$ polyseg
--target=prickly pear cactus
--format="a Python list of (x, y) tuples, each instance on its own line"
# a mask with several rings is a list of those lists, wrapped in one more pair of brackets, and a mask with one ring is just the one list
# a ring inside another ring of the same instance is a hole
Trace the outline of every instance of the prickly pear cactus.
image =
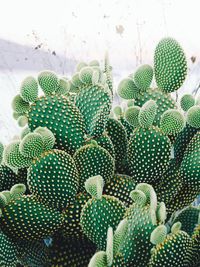
[(145, 183), (142, 183), (137, 185), (135, 190), (132, 191), (130, 195), (134, 203), (130, 206), (126, 213), (125, 217), (128, 221), (128, 227), (127, 236), (122, 245), (120, 251), (124, 258), (126, 266), (146, 266), (150, 258), (151, 254), (152, 245), (150, 241), (150, 236), (152, 232), (156, 227), (160, 223), (164, 222), (166, 218), (166, 212), (164, 203), (158, 204), (156, 195), (154, 189), (150, 185)]
[(20, 266), (45, 267), (43, 266), (93, 267), (200, 267), (199, 207), (195, 207), (200, 190), (200, 98), (196, 91), (191, 94), (182, 95), (181, 88), (187, 75), (187, 63), (183, 49), (175, 39), (168, 37), (161, 40), (155, 48), (153, 66), (143, 63), (116, 85), (113, 80), (112, 68), (107, 52), (102, 66), (98, 60), (78, 63), (71, 77), (60, 76), (49, 70), (42, 71), (35, 77), (30, 75), (23, 80), (17, 94), (12, 101), (13, 118), (22, 129), (21, 133), (7, 144), (0, 143), (0, 266), (11, 267)]
[[(150, 261), (148, 266), (151, 267), (158, 266), (162, 266), (166, 267), (175, 266), (179, 267), (180, 266), (188, 266), (188, 260), (192, 243), (192, 241), (189, 235), (185, 232), (181, 230), (180, 231), (181, 223), (178, 222), (173, 225), (171, 229), (171, 234), (170, 232), (167, 236), (167, 230), (165, 226), (161, 227), (159, 226), (152, 232), (151, 237), (151, 242), (156, 246), (152, 249), (151, 253), (152, 253)], [(171, 253), (170, 255), (171, 250), (173, 250), (173, 257), (171, 257)]]
[(86, 236), (96, 244), (99, 249), (106, 249), (106, 236), (108, 227), (111, 226), (114, 230), (122, 219), (125, 213), (125, 207), (123, 203), (118, 199), (112, 196), (102, 195), (103, 187), (103, 178), (100, 176), (95, 176), (88, 179), (85, 184), (86, 189), (92, 197), (84, 206), (81, 213), (81, 218), (80, 223), (83, 231)]

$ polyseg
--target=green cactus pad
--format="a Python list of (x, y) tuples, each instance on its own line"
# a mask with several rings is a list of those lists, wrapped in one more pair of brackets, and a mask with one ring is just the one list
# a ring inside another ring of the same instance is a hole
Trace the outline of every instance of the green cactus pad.
[(58, 239), (58, 237), (54, 238), (53, 243), (53, 244), (49, 249), (49, 256), (50, 266), (52, 267), (56, 267), (60, 266), (65, 267), (72, 267), (70, 266), (77, 267), (84, 267), (88, 266), (90, 259), (95, 252), (96, 250), (96, 246), (86, 238), (75, 238), (77, 237), (65, 239), (60, 236)]
[(29, 116), (29, 127), (31, 131), (35, 130), (39, 126), (43, 127), (47, 127), (54, 135), (56, 139), (56, 148), (64, 150), (72, 155), (76, 149), (83, 145), (84, 141), (85, 127), (84, 123), (83, 118), (78, 109), (68, 100), (63, 96), (59, 96), (53, 95), (55, 96), (48, 96), (39, 98), (35, 103), (31, 105)]
[(125, 204), (123, 205), (129, 206), (132, 202), (131, 198), (130, 197), (130, 192), (135, 189), (135, 185), (136, 185), (132, 177), (126, 175), (116, 174), (112, 177), (111, 181), (105, 184), (103, 192), (104, 194), (116, 197), (121, 201)]
[(172, 214), (175, 211), (180, 210), (191, 204), (191, 203), (195, 201), (195, 200), (199, 194), (199, 188), (194, 188), (193, 186), (186, 184), (183, 183), (182, 185), (175, 196), (173, 197), (167, 205), (167, 210), (168, 214)]
[[(149, 263), (149, 267), (168, 267), (175, 266), (173, 267), (188, 266), (186, 264), (188, 256), (188, 250), (190, 249), (191, 245), (191, 240), (187, 233), (186, 233), (182, 231), (179, 231), (175, 234), (169, 234), (162, 243), (158, 244), (152, 251), (151, 259)], [(173, 251), (173, 257), (171, 254), (172, 249)]]
[(14, 111), (12, 115), (15, 120), (17, 120), (21, 115), (22, 117), (24, 113), (18, 113)]
[(111, 97), (108, 92), (106, 92), (102, 86), (98, 85), (95, 86), (89, 86), (86, 88), (80, 91), (80, 92), (76, 97), (75, 103), (76, 105), (79, 109), (84, 118), (86, 126), (86, 130), (89, 135), (92, 136), (100, 136), (103, 132), (105, 128), (105, 125), (108, 119), (109, 114), (111, 109)]
[(187, 147), (186, 151), (185, 151), (183, 159), (180, 167), (181, 175), (183, 178), (183, 182), (199, 190), (200, 186), (200, 166), (199, 162), (200, 156), (200, 132), (197, 132), (195, 136), (192, 139)]
[(30, 158), (26, 157), (21, 154), (19, 149), (20, 143), (19, 141), (15, 141), (11, 143), (5, 148), (3, 157), (6, 165), (11, 168), (20, 168), (29, 167), (32, 161)]
[(77, 170), (74, 161), (70, 155), (63, 151), (59, 150), (52, 150), (42, 154), (38, 159), (33, 162), (29, 169), (28, 174), (28, 182), (29, 188), (33, 195), (39, 200), (48, 205), (57, 208), (65, 208), (74, 198), (77, 192), (79, 179)]
[(15, 112), (22, 114), (26, 113), (29, 109), (29, 107), (30, 107), (28, 102), (24, 101), (22, 97), (20, 95), (16, 95), (13, 100), (12, 103), (12, 107)]
[(0, 165), (0, 192), (5, 190), (9, 190), (12, 186), (18, 183), (24, 183), (26, 179), (26, 173), (25, 173), (18, 171), (18, 173), (17, 174), (13, 172), (10, 168), (4, 165)]
[(120, 83), (118, 87), (118, 94), (121, 98), (126, 99), (133, 99), (138, 97), (140, 91), (138, 87), (135, 85), (134, 81), (130, 78), (125, 78), (127, 79), (123, 79)]
[(7, 204), (7, 199), (5, 195), (1, 192), (0, 195), (0, 209), (3, 209)]
[(84, 192), (82, 192), (77, 195), (76, 196), (74, 202), (66, 207), (64, 213), (63, 212), (64, 218), (64, 224), (62, 230), (63, 235), (66, 237), (70, 237), (76, 236), (77, 238), (84, 234), (83, 233), (80, 225), (80, 221), (81, 211), (83, 207), (86, 203), (91, 197), (88, 193)]
[(108, 265), (107, 259), (107, 255), (105, 251), (98, 251), (91, 259), (89, 263), (88, 267), (106, 267), (111, 265)]
[(2, 211), (2, 214), (0, 222), (0, 226), (2, 230), (6, 235), (14, 240), (22, 239), (29, 240), (39, 240), (47, 237), (52, 235), (56, 231), (60, 228), (63, 223), (63, 218), (59, 212), (39, 202), (32, 196), (23, 196), (11, 201), (8, 205), (6, 205)]
[(181, 107), (184, 111), (188, 111), (188, 109), (190, 109), (193, 105), (194, 107), (195, 102), (195, 98), (190, 94), (186, 94), (182, 96), (180, 101), (180, 105)]
[(154, 120), (153, 125), (159, 126), (160, 124), (160, 120), (162, 113), (169, 109), (173, 109), (176, 108), (176, 104), (175, 102), (170, 95), (163, 92), (159, 89), (157, 88), (155, 89), (149, 89), (145, 92), (142, 92), (135, 100), (134, 105), (137, 106), (141, 107), (150, 99), (155, 101), (157, 105), (157, 110), (156, 115)]
[(38, 76), (38, 80), (39, 84), (43, 91), (45, 95), (50, 95), (56, 91), (59, 83), (57, 76), (54, 72), (50, 71), (42, 71)]
[(194, 207), (190, 206), (185, 209), (182, 210), (176, 217), (174, 221), (174, 223), (180, 221), (182, 225), (181, 229), (186, 232), (191, 236), (192, 236), (194, 230), (198, 222), (198, 219), (200, 215), (200, 209), (198, 207)]
[(37, 81), (34, 77), (30, 76), (27, 76), (23, 81), (20, 87), (20, 94), (24, 101), (29, 102), (33, 102), (37, 99), (38, 95), (38, 85)]
[(134, 100), (128, 100), (127, 103), (127, 107), (135, 106), (134, 105)]
[(41, 241), (33, 241), (21, 240), (17, 242), (16, 241), (17, 249), (17, 258), (20, 264), (21, 264), (24, 266), (31, 266), (36, 267), (49, 266), (49, 256), (48, 249), (43, 240)]
[(137, 117), (139, 117), (140, 107), (136, 106), (131, 106), (133, 107), (129, 107), (126, 111), (125, 114), (125, 118), (128, 123), (134, 127), (138, 127), (140, 126), (139, 122), (139, 118)]
[(182, 160), (186, 149), (188, 145), (192, 139), (193, 137), (197, 132), (200, 128), (198, 129), (193, 127), (188, 124), (186, 124), (186, 125), (183, 129), (178, 135), (175, 141), (174, 146), (174, 155), (177, 163), (180, 164)]
[(162, 114), (160, 122), (160, 127), (163, 132), (167, 135), (176, 134), (182, 131), (183, 130), (185, 123), (183, 114), (177, 110), (173, 109), (169, 109)]
[(150, 87), (153, 77), (153, 68), (149, 65), (146, 64), (139, 67), (134, 74), (134, 80), (135, 84), (140, 90), (141, 91), (145, 91)]
[(55, 143), (55, 138), (53, 133), (46, 127), (39, 127), (34, 130), (34, 133), (40, 134), (42, 137), (44, 150), (47, 151), (53, 148), (53, 147)]
[(112, 142), (114, 147), (115, 155), (115, 163), (116, 171), (119, 173), (124, 163), (125, 161), (126, 163), (127, 151), (128, 141), (126, 131), (123, 125), (118, 121), (114, 119), (109, 118), (106, 125), (106, 131)]
[(114, 114), (118, 117), (119, 116), (121, 116), (123, 112), (121, 107), (119, 106), (115, 106), (113, 109)]
[(183, 183), (179, 168), (177, 165), (175, 160), (173, 159), (171, 159), (167, 170), (164, 172), (159, 182), (154, 185), (154, 188), (157, 194), (158, 199), (159, 201), (163, 201), (166, 205), (167, 206), (174, 197), (178, 193), (181, 188)]
[(25, 193), (26, 191), (26, 186), (23, 184), (16, 184), (12, 186), (10, 190), (10, 193), (11, 197), (15, 199), (19, 197)]
[(86, 145), (77, 150), (73, 157), (78, 171), (80, 175), (79, 180), (79, 186), (80, 190), (84, 190), (84, 184), (87, 179), (92, 176), (98, 175), (102, 176), (105, 182), (109, 181), (111, 179), (114, 172), (114, 161), (112, 157), (108, 152), (107, 150), (101, 147), (96, 143), (92, 143), (87, 145)]
[(152, 222), (151, 213), (148, 205), (143, 207), (139, 206), (135, 203), (128, 209), (125, 216), (128, 220), (128, 230), (127, 235), (122, 244), (120, 251), (124, 258), (125, 262), (125, 266), (129, 267), (134, 266), (141, 267), (146, 266), (150, 258), (150, 252), (153, 246), (150, 241), (150, 237), (151, 233), (156, 227)]
[(187, 71), (187, 64), (185, 55), (183, 50), (177, 41), (171, 38), (165, 38), (160, 41), (156, 47), (154, 55), (154, 66), (155, 76), (156, 82), (159, 88), (168, 93), (168, 92), (172, 92), (180, 88), (184, 81), (186, 77)]
[(81, 218), (80, 223), (83, 231), (89, 239), (97, 245), (98, 249), (105, 250), (106, 246), (106, 241), (107, 231), (108, 227), (112, 227), (115, 230), (117, 226), (122, 219), (124, 215), (125, 211), (125, 207), (121, 201), (116, 198), (111, 196), (104, 195), (99, 199), (93, 198), (88, 201), (84, 206), (81, 213)]
[(150, 238), (151, 243), (156, 245), (161, 243), (165, 240), (167, 233), (167, 229), (165, 225), (159, 225), (159, 226), (155, 228), (153, 232), (151, 234), (151, 240)]
[(154, 182), (164, 173), (168, 166), (170, 158), (171, 149), (171, 145), (170, 141), (167, 136), (162, 133), (159, 128), (153, 127), (147, 129), (141, 128), (137, 128), (133, 133), (131, 137), (129, 142), (128, 153), (128, 160), (131, 176), (138, 182)]
[(20, 116), (17, 121), (17, 122), (20, 127), (24, 127), (28, 122), (28, 120), (27, 116), (23, 116), (25, 115), (21, 116)]
[(193, 127), (196, 128), (200, 128), (200, 106), (196, 105), (198, 106), (194, 106), (189, 109), (187, 113), (187, 117), (186, 119), (188, 124)]
[(79, 73), (79, 78), (82, 83), (87, 84), (91, 84), (92, 82), (93, 71), (92, 67), (87, 66), (82, 68), (81, 69)]
[(156, 115), (157, 109), (157, 105), (155, 101), (153, 100), (149, 100), (142, 106), (139, 112), (138, 119), (139, 123), (141, 127), (148, 128), (152, 125)]
[(124, 127), (127, 135), (127, 139), (129, 140), (132, 133), (135, 128), (134, 126), (130, 125), (127, 121), (124, 116), (121, 116), (119, 119), (119, 120)]
[(189, 264), (193, 267), (194, 265), (194, 267), (198, 267), (199, 266), (200, 258), (200, 253), (199, 255), (200, 247), (200, 224), (198, 224), (195, 228), (195, 229), (192, 236), (192, 246), (190, 250), (189, 260)]
[(109, 136), (106, 133), (98, 137), (94, 138), (94, 139), (97, 143), (100, 146), (108, 151), (113, 158), (114, 160), (115, 156), (115, 153), (113, 144)]
[(55, 91), (56, 94), (62, 95), (66, 95), (68, 94), (70, 89), (70, 85), (68, 81), (64, 78), (60, 78), (58, 81), (58, 86), (56, 90)]
[(41, 155), (44, 149), (44, 145), (42, 136), (38, 133), (28, 133), (22, 140), (19, 145), (19, 150), (22, 155), (26, 157), (31, 158), (37, 157)]
[(1, 231), (0, 232), (0, 252), (1, 250), (0, 257), (0, 266), (5, 267), (13, 267), (17, 266), (17, 255), (16, 257), (17, 252), (15, 244), (12, 241), (12, 240)]

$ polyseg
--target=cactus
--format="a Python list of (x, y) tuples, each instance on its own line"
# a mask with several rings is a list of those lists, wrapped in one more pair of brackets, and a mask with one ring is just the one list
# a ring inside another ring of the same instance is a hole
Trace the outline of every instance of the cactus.
[(17, 258), (17, 248), (14, 242), (6, 235), (0, 230), (0, 252), (1, 250), (0, 257), (0, 266), (10, 267), (14, 267), (16, 266), (18, 261)]
[(49, 256), (48, 249), (44, 242), (45, 241), (32, 241), (20, 240), (15, 243), (17, 248), (17, 258), (18, 262), (24, 266), (29, 266), (38, 267), (49, 266)]
[(183, 115), (177, 110), (169, 109), (162, 114), (160, 123), (160, 127), (161, 129), (166, 135), (175, 134), (179, 133), (184, 128), (184, 124), (185, 124)]
[(18, 183), (26, 183), (27, 181), (27, 170), (25, 169), (20, 169), (17, 173), (13, 172), (13, 170), (8, 167), (4, 165), (0, 165), (0, 192), (3, 191), (10, 189), (12, 186)]
[(187, 232), (191, 237), (193, 233), (195, 228), (198, 223), (198, 221), (200, 214), (200, 208), (198, 207), (188, 206), (190, 207), (188, 207), (184, 209), (180, 212), (178, 214), (175, 218), (174, 223), (180, 221), (182, 225), (181, 229), (186, 232)]
[[(44, 153), (33, 162), (29, 169), (27, 178), (30, 191), (37, 199), (46, 204), (55, 208), (62, 209), (66, 207), (66, 205), (73, 201), (77, 192), (78, 188), (79, 175), (74, 161), (72, 157), (67, 153), (63, 151), (59, 150), (51, 150)], [(48, 188), (48, 190), (44, 189)]]
[(157, 110), (157, 105), (155, 101), (151, 100), (149, 100), (142, 106), (139, 112), (138, 118), (139, 124), (140, 126), (144, 128), (148, 128), (152, 125), (155, 118), (155, 117)]
[(186, 77), (187, 71), (187, 64), (185, 55), (183, 50), (177, 41), (171, 38), (165, 38), (160, 41), (156, 47), (154, 55), (154, 66), (155, 76), (156, 82), (159, 88), (168, 93), (176, 90), (180, 88), (184, 81)]
[[(180, 230), (180, 226), (182, 225), (178, 222), (173, 225), (171, 229), (171, 233), (167, 235), (165, 231), (164, 234), (160, 226), (159, 226), (152, 232), (151, 236), (151, 242), (156, 245), (152, 250), (151, 254), (152, 253), (150, 261), (148, 265), (150, 267), (156, 267), (160, 266), (164, 267), (177, 266), (177, 267), (181, 266), (185, 267), (188, 266), (187, 263), (189, 255), (189, 251), (191, 247), (191, 239), (189, 235), (185, 232)], [(158, 241), (158, 242), (154, 243), (153, 241), (155, 241), (155, 236)], [(173, 258), (171, 255), (171, 250), (173, 250)], [(167, 228), (164, 226), (162, 226), (163, 229)]]
[(193, 106), (195, 105), (195, 98), (190, 94), (186, 94), (182, 96), (180, 100), (180, 104), (181, 108), (185, 111), (189, 111), (187, 110), (189, 109)]
[(196, 226), (192, 235), (192, 245), (190, 250), (189, 261), (188, 261), (191, 266), (198, 267), (200, 260), (199, 249), (200, 251), (200, 221), (197, 226)]
[[(84, 141), (85, 128), (82, 115), (81, 115), (79, 110), (67, 99), (63, 96), (52, 95), (48, 96), (38, 98), (31, 106), (28, 116), (28, 124), (31, 131), (35, 130), (38, 126), (46, 127), (53, 132), (56, 139), (56, 148), (64, 150), (72, 155), (75, 151), (75, 150), (83, 145)], [(62, 113), (62, 118), (60, 117)]]
[(124, 163), (126, 162), (127, 150), (128, 143), (126, 130), (120, 122), (114, 119), (109, 118), (106, 125), (106, 131), (112, 142), (114, 147), (115, 155), (115, 166), (117, 171), (120, 172), (121, 169)]
[(153, 69), (150, 65), (146, 64), (139, 67), (134, 74), (134, 80), (135, 84), (140, 90), (140, 92), (146, 91), (150, 86), (153, 78)]
[(76, 106), (78, 107), (85, 120), (86, 127), (86, 131), (89, 136), (100, 136), (103, 132), (105, 128), (106, 122), (111, 109), (111, 97), (109, 93), (102, 87), (103, 86), (98, 85), (94, 86), (89, 86), (85, 89), (81, 90), (79, 94), (77, 94), (75, 101)]
[(128, 206), (133, 203), (132, 202), (131, 198), (129, 197), (130, 193), (135, 187), (135, 182), (132, 177), (131, 177), (127, 175), (116, 174), (112, 177), (111, 181), (105, 184), (103, 192), (104, 194), (116, 197), (121, 201), (127, 206)]
[(197, 190), (199, 190), (200, 186), (200, 178), (199, 180), (200, 174), (200, 166), (199, 162), (200, 148), (200, 132), (197, 132), (190, 142), (184, 154), (183, 160), (182, 160), (180, 169), (181, 173), (181, 175), (183, 178), (183, 182), (193, 188)]
[(140, 109), (138, 106), (132, 106), (128, 108), (125, 113), (125, 118), (128, 123), (134, 127), (136, 127), (136, 128), (140, 126), (139, 121), (139, 117), (138, 119), (139, 115)]
[(27, 76), (23, 81), (20, 88), (20, 94), (22, 98), (25, 102), (33, 102), (37, 99), (38, 95), (38, 85), (37, 81), (34, 77), (30, 76)]
[(166, 219), (165, 209), (163, 206), (159, 212), (159, 205), (157, 205), (157, 198), (154, 189), (150, 185), (143, 183), (136, 186), (135, 190), (132, 191), (130, 195), (134, 203), (128, 209), (125, 216), (128, 221), (128, 229), (127, 236), (122, 245), (120, 251), (124, 258), (125, 262), (125, 266), (146, 266), (150, 258), (151, 254), (151, 250), (153, 246), (150, 241), (150, 236), (152, 232), (160, 222)]
[(160, 120), (163, 113), (167, 110), (176, 108), (176, 104), (172, 97), (170, 95), (163, 92), (159, 89), (158, 88), (154, 89), (151, 88), (146, 91), (147, 92), (142, 92), (135, 100), (134, 105), (137, 106), (142, 107), (144, 103), (151, 99), (155, 101), (157, 105), (157, 112), (154, 120), (153, 125), (158, 126), (160, 126)]
[(193, 186), (186, 184), (183, 182), (181, 186), (178, 190), (177, 194), (173, 197), (167, 205), (167, 210), (169, 214), (170, 214), (176, 211), (184, 208), (191, 204), (191, 203), (195, 201), (195, 200), (199, 194), (199, 187), (198, 189), (193, 187)]
[(189, 109), (187, 113), (187, 123), (191, 126), (195, 128), (200, 128), (200, 106), (196, 105), (198, 106), (194, 106)]
[(183, 182), (180, 174), (180, 170), (176, 163), (177, 162), (173, 159), (171, 159), (169, 165), (167, 169), (163, 174), (159, 182), (153, 186), (156, 192), (159, 201), (163, 201), (166, 205), (167, 209), (168, 207), (168, 205), (171, 201), (173, 204), (173, 200), (175, 196), (177, 196), (182, 187)]
[(121, 266), (125, 266), (123, 257), (119, 251), (119, 248), (123, 239), (126, 237), (128, 226), (126, 218), (125, 220), (121, 221), (116, 230), (114, 234), (113, 231), (112, 227), (109, 227), (107, 233), (107, 242), (106, 251), (98, 251), (91, 259), (89, 263), (88, 267), (98, 267), (96, 266), (103, 267), (110, 267), (110, 266), (114, 267)]
[(138, 97), (140, 91), (131, 78), (125, 78), (127, 79), (123, 79), (120, 83), (118, 87), (118, 94), (121, 98), (129, 100), (129, 99), (133, 99)]
[[(7, 145), (0, 144), (0, 266), (24, 266), (125, 267), (155, 267), (160, 266), (195, 267), (199, 266), (199, 207), (194, 207), (199, 191), (200, 134), (199, 97), (196, 90), (193, 95), (185, 94), (175, 102), (173, 93), (181, 87), (186, 77), (187, 65), (183, 50), (176, 40), (169, 38), (164, 38), (156, 45), (153, 68), (147, 64), (141, 65), (131, 74), (118, 83), (116, 96), (112, 76), (112, 69), (107, 52), (102, 67), (98, 60), (78, 63), (74, 72), (70, 78), (61, 76), (49, 70), (42, 71), (36, 76), (26, 76), (20, 85), (19, 92), (12, 101), (13, 116), (19, 127), (23, 127), (22, 132)], [(156, 87), (151, 86), (154, 75)]]
[(96, 246), (86, 238), (77, 238), (75, 237), (66, 239), (61, 236), (56, 236), (54, 238), (52, 246), (49, 247), (49, 260), (50, 266), (54, 267), (61, 266), (66, 267), (70, 266), (77, 267), (83, 267), (88, 266), (90, 259), (95, 252), (96, 250)]
[(112, 157), (107, 150), (98, 145), (96, 141), (92, 140), (90, 144), (84, 146), (77, 150), (73, 157), (75, 164), (80, 175), (79, 180), (79, 190), (83, 191), (84, 189), (84, 184), (87, 179), (92, 176), (99, 175), (103, 176), (105, 182), (109, 181), (114, 173), (114, 161)]
[(55, 92), (58, 86), (58, 79), (57, 75), (53, 72), (49, 71), (42, 71), (38, 76), (38, 82), (41, 88), (45, 94), (46, 95), (50, 95)]
[(140, 127), (135, 129), (130, 139), (128, 149), (128, 160), (130, 172), (134, 179), (138, 182), (148, 182), (153, 183), (164, 173), (168, 166), (170, 158), (171, 149), (171, 145), (170, 141), (167, 136), (165, 136), (159, 128), (153, 126), (148, 129)]
[(23, 191), (20, 193), (21, 187), (17, 186), (18, 187), (11, 188), (10, 192), (11, 196), (9, 198), (6, 194), (6, 201), (1, 209), (2, 214), (0, 220), (0, 227), (4, 234), (14, 240), (22, 239), (29, 240), (40, 240), (49, 236), (59, 229), (63, 223), (63, 218), (61, 214), (56, 210), (45, 205), (36, 200), (34, 196), (30, 195), (23, 195)]
[[(96, 141), (98, 145), (107, 150), (109, 153), (113, 158), (114, 160), (115, 156), (115, 153), (113, 144), (110, 138), (107, 134), (108, 133), (104, 133), (104, 134), (100, 136), (93, 139), (94, 140)], [(87, 142), (90, 143), (90, 142), (91, 141)]]
[(83, 236), (83, 232), (81, 228), (80, 223), (81, 212), (83, 207), (90, 198), (90, 195), (86, 192), (82, 192), (78, 194), (77, 194), (73, 203), (66, 206), (64, 213), (63, 211), (64, 219), (64, 224), (62, 230), (64, 237), (77, 237)]
[(107, 230), (109, 226), (115, 230), (117, 226), (122, 219), (124, 215), (125, 211), (125, 207), (121, 201), (114, 197), (105, 195), (102, 195), (103, 187), (103, 178), (100, 176), (95, 176), (90, 178), (86, 181), (85, 186), (87, 191), (92, 197), (84, 206), (81, 213), (81, 218), (80, 223), (83, 231), (89, 239), (97, 245), (98, 249), (104, 250), (106, 247), (106, 240)]
[(177, 164), (181, 165), (180, 164), (182, 160), (186, 149), (188, 145), (194, 136), (198, 131), (200, 128), (195, 128), (186, 123), (186, 124), (182, 131), (178, 134), (174, 143), (174, 156), (176, 160)]

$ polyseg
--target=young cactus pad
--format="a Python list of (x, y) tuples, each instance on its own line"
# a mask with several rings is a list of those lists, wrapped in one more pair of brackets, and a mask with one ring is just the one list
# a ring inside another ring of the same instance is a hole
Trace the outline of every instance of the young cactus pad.
[(82, 210), (80, 223), (83, 231), (90, 240), (96, 244), (99, 249), (106, 249), (106, 240), (107, 230), (109, 226), (115, 230), (120, 221), (122, 220), (125, 212), (125, 207), (122, 202), (117, 199), (117, 198), (105, 195), (102, 195), (103, 187), (103, 178), (100, 176), (96, 176), (88, 179), (85, 184), (86, 190), (92, 197), (85, 205)]

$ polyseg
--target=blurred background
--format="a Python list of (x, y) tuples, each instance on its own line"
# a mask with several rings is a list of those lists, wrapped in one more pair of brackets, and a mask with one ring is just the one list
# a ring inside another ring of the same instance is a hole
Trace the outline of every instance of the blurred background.
[(18, 93), (21, 81), (28, 75), (36, 75), (40, 71), (46, 69), (53, 70), (59, 74), (70, 77), (73, 72), (78, 61), (89, 61), (95, 59), (103, 62), (105, 51), (109, 52), (110, 63), (113, 67), (114, 85), (117, 89), (118, 81), (133, 72), (136, 67), (143, 63), (152, 64), (155, 46), (161, 38), (168, 36), (175, 38), (184, 48), (188, 61), (188, 76), (183, 86), (178, 92), (179, 96), (186, 92), (192, 92), (200, 86), (200, 47), (199, 20), (200, 0), (122, 0), (33, 0), (20, 0), (16, 1), (7, 0), (1, 1), (0, 18), (0, 134), (0, 140), (5, 144), (21, 130), (12, 117), (11, 102), (13, 97)]

